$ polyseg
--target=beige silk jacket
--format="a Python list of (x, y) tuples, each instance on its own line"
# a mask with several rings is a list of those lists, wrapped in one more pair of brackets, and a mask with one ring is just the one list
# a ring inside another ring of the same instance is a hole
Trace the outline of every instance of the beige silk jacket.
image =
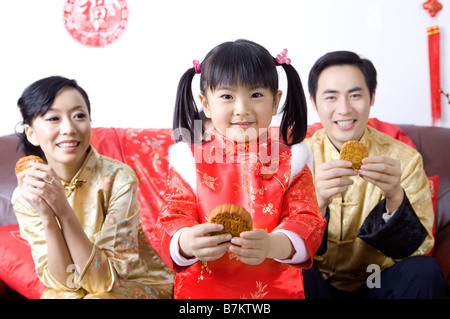
[[(12, 201), (20, 227), (21, 236), (30, 244), (36, 270), (40, 279), (48, 288), (40, 298), (171, 298), (173, 282), (173, 274), (145, 239), (139, 220), (139, 203), (136, 196), (138, 180), (133, 170), (128, 166), (118, 161), (98, 154), (92, 146), (89, 153), (80, 169), (69, 184), (63, 183), (67, 199), (72, 207), (89, 239), (94, 243), (90, 258), (86, 265), (75, 266), (68, 270), (68, 280), (64, 283), (58, 281), (52, 276), (47, 267), (48, 254), (45, 233), (40, 217), (30, 204), (21, 197), (19, 187), (14, 191)], [(99, 260), (107, 258), (109, 266), (109, 275), (107, 281), (100, 280), (95, 268)]]

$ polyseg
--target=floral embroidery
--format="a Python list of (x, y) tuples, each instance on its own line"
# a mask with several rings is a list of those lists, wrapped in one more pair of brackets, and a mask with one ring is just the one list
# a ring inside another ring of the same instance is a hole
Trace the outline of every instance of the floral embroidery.
[(255, 194), (264, 195), (264, 193), (267, 189), (267, 188), (263, 186), (258, 189), (253, 188), (255, 187), (250, 187), (251, 194)]
[(202, 261), (201, 264), (201, 269), (197, 282), (198, 283), (199, 281), (204, 279), (204, 271), (205, 271), (209, 274), (213, 273), (212, 272), (208, 265), (207, 261)]
[(231, 184), (237, 188), (237, 190), (234, 190), (235, 195), (238, 196), (238, 192), (239, 194), (243, 189), (243, 185), (237, 183), (233, 183)]
[[(204, 180), (199, 184), (203, 184), (204, 183), (205, 185), (213, 190), (215, 190), (215, 186), (218, 186), (219, 184), (215, 182), (218, 178), (218, 177), (215, 178), (206, 174), (207, 173), (203, 173), (202, 178)], [(202, 173), (201, 171), (197, 170), (200, 173)]]
[(239, 261), (239, 260), (236, 254), (231, 252), (228, 250), (227, 251), (229, 260), (234, 260)]
[(279, 160), (286, 161), (290, 162), (292, 155), (290, 152), (284, 151), (282, 152), (281, 153), (279, 157), (281, 159)]
[(274, 208), (273, 204), (271, 203), (267, 203), (269, 204), (262, 204), (262, 212), (266, 214), (269, 213), (267, 214), (273, 215), (271, 214), (276, 214), (278, 213), (278, 209)]
[[(257, 290), (255, 292), (251, 293), (250, 294), (251, 299), (260, 299), (264, 298), (268, 291), (265, 291), (267, 284), (265, 285), (262, 284), (264, 283), (260, 281), (256, 281), (256, 286)], [(244, 295), (242, 298), (243, 299), (247, 299)]]
[[(250, 195), (252, 201), (254, 201), (255, 197), (255, 195), (264, 195), (264, 193), (267, 189), (266, 187), (262, 186), (259, 188), (254, 188), (251, 184), (247, 179), (246, 181), (250, 183), (250, 185), (248, 185), (248, 191)], [(247, 186), (236, 183), (232, 183), (233, 186), (237, 188), (238, 189), (234, 191), (236, 196), (241, 192), (244, 190), (244, 186)]]

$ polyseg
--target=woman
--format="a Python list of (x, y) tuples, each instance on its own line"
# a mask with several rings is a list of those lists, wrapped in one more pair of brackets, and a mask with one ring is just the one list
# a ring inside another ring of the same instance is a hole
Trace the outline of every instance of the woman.
[(26, 88), (18, 102), (23, 118), (24, 131), (21, 135), (19, 145), (27, 155), (39, 155), (47, 164), (32, 163), (32, 167), (17, 175), (19, 186), (15, 191), (12, 199), (22, 235), (30, 244), (38, 276), (48, 288), (40, 298), (171, 298), (173, 275), (145, 240), (139, 221), (139, 205), (136, 194), (138, 181), (133, 170), (121, 162), (98, 154), (90, 144), (91, 127), (90, 118), (90, 105), (87, 93), (74, 81), (56, 75), (38, 81)]

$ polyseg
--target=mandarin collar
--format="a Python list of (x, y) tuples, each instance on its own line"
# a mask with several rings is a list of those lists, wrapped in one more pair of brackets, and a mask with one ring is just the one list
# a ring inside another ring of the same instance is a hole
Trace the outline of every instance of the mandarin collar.
[[(217, 129), (214, 128), (210, 131), (211, 135), (211, 140), (214, 139), (219, 139), (219, 141), (222, 141), (224, 145), (236, 145), (234, 146), (248, 144), (250, 145), (254, 142), (253, 141), (240, 143), (233, 140), (233, 139), (229, 138), (217, 130)], [(272, 131), (269, 127), (266, 132), (259, 135), (255, 141), (257, 145), (266, 144), (267, 144), (271, 137), (270, 135), (274, 133)], [(248, 146), (245, 147), (248, 148)]]
[(88, 153), (80, 168), (69, 183), (62, 181), (62, 185), (64, 189), (65, 194), (67, 198), (77, 189), (82, 187), (86, 182), (94, 167), (97, 162), (99, 154), (98, 155), (97, 151), (90, 145)]

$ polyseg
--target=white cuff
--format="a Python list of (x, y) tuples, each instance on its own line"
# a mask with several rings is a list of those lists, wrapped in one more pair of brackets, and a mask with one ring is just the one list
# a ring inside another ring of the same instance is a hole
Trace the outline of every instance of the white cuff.
[(391, 214), (387, 208), (386, 206), (386, 213), (383, 214), (382, 217), (385, 223), (387, 223), (394, 215), (398, 210), (398, 209), (396, 210)]
[(287, 236), (291, 242), (296, 252), (295, 253), (291, 259), (282, 259), (284, 260), (274, 259), (280, 263), (299, 264), (306, 262), (310, 257), (309, 253), (306, 247), (304, 239), (302, 238), (296, 233), (292, 231), (282, 229), (278, 229), (273, 232), (273, 233), (280, 232)]
[(189, 266), (193, 264), (199, 260), (198, 258), (192, 258), (188, 259), (182, 256), (180, 252), (179, 243), (179, 238), (184, 230), (189, 229), (189, 227), (186, 227), (179, 229), (174, 235), (171, 240), (170, 245), (170, 255), (172, 259), (177, 265), (182, 266)]

